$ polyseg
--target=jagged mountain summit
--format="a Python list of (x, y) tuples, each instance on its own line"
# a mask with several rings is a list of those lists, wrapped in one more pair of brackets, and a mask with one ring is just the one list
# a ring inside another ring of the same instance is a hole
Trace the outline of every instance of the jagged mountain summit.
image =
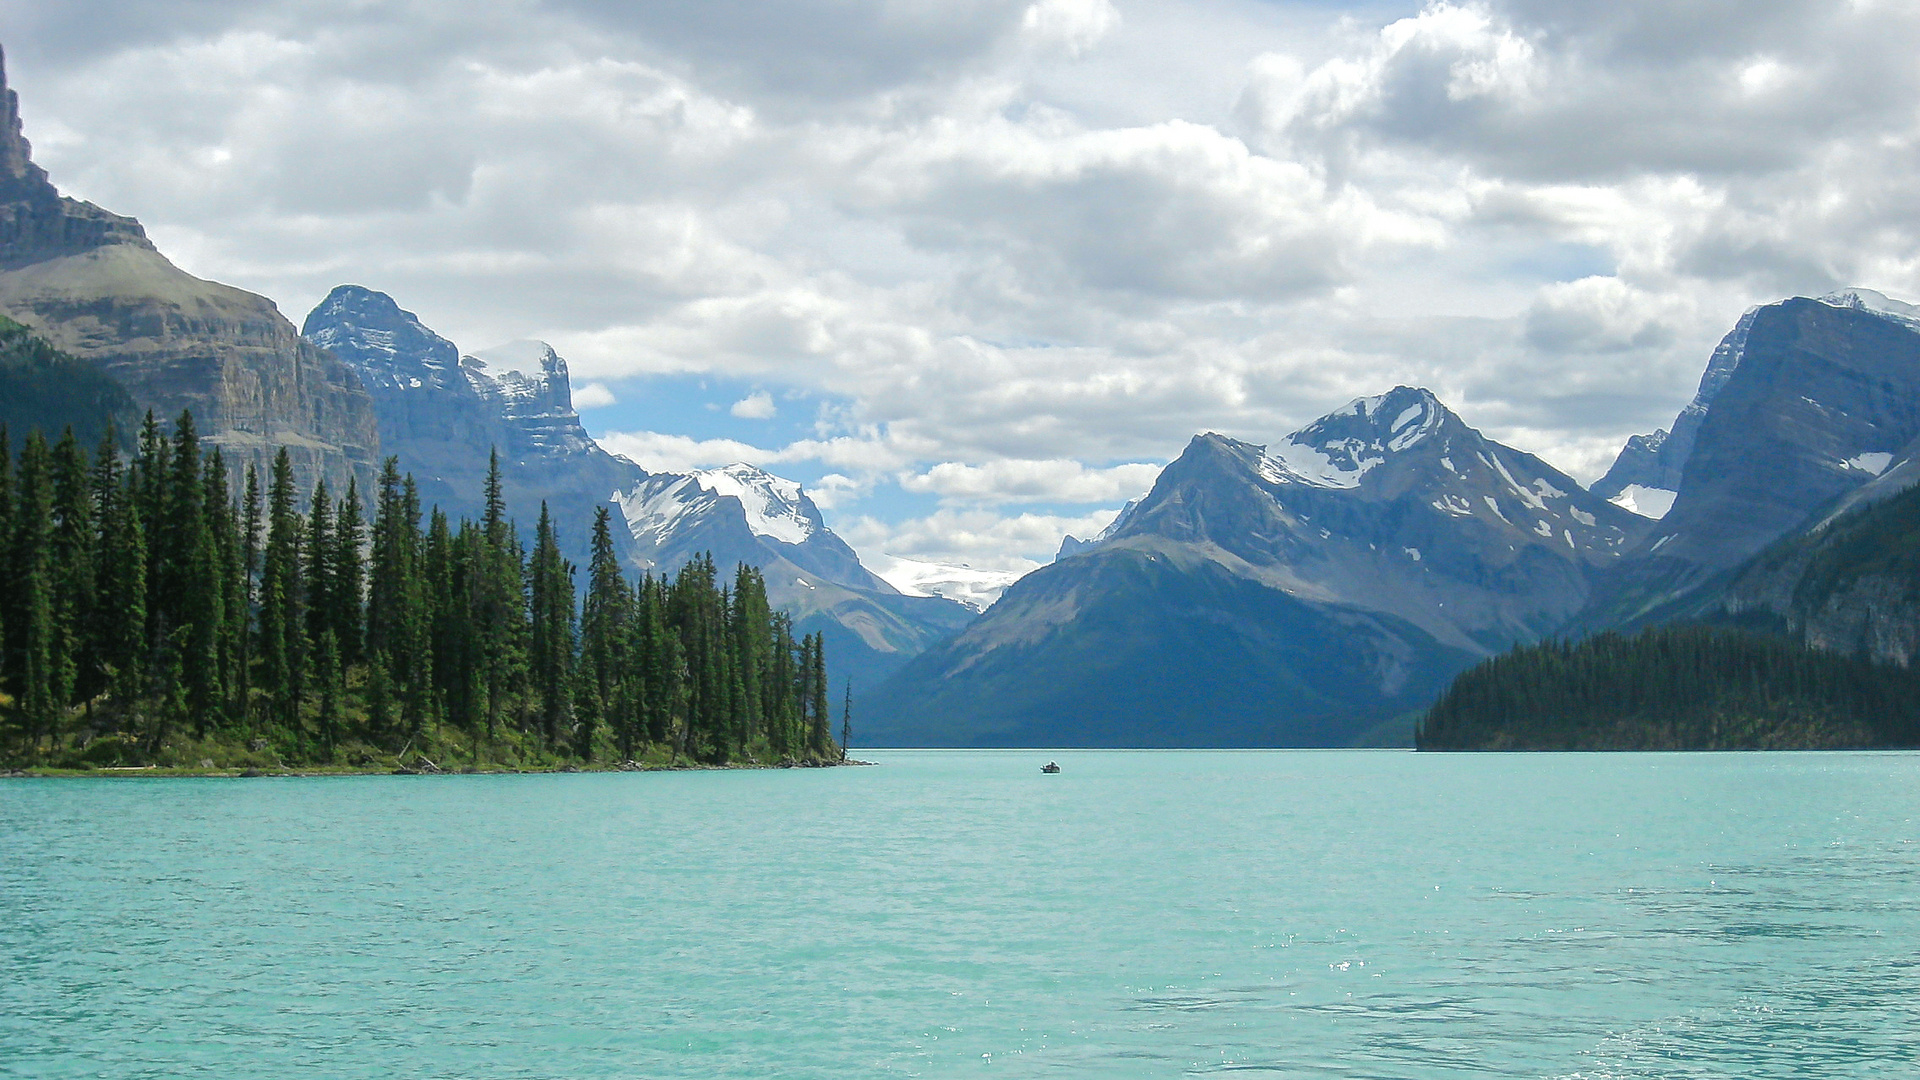
[(351, 369), (302, 340), (269, 299), (194, 277), (175, 267), (155, 248), (137, 221), (59, 194), (44, 171), (32, 161), (14, 92), (5, 85), (4, 57), (0, 55), (0, 312), (31, 328), (59, 350), (98, 367), (129, 390), (138, 405), (168, 421), (189, 408), (205, 441), (221, 449), (235, 475), (249, 462), (264, 466), (281, 446), (288, 449), (303, 488), (322, 475), (341, 487), (350, 474), (369, 482), (380, 445), (372, 402)]
[(1665, 611), (1697, 594), (1781, 537), (1816, 524), (1841, 510), (1897, 492), (1919, 474), (1920, 430), (1920, 320), (1912, 308), (1866, 290), (1850, 290), (1818, 299), (1795, 297), (1749, 311), (1713, 356), (1701, 395), (1688, 409), (1699, 416), (1684, 455), (1667, 464), (1678, 473), (1671, 508), (1617, 569), (1609, 573), (1575, 627), (1588, 630), (1659, 621)]
[(699, 553), (711, 553), (723, 570), (741, 562), (763, 568), (770, 601), (795, 615), (797, 633), (825, 632), (836, 679), (851, 679), (861, 691), (908, 658), (967, 623), (973, 613), (955, 602), (903, 594), (864, 567), (852, 549), (826, 527), (816, 506), (798, 484), (744, 463), (696, 473), (653, 473), (598, 446), (573, 408), (567, 363), (545, 342), (522, 341), (466, 355), (387, 295), (356, 284), (336, 287), (307, 318), (304, 333), (358, 370), (377, 403), (384, 442), (419, 483), (424, 501), (439, 504), (455, 517), (480, 515), (490, 449), (499, 449), (508, 511), (523, 523), (536, 519), (542, 501), (550, 507), (563, 551), (577, 566), (586, 566), (593, 512), (608, 504), (625, 528), (614, 530), (621, 559), (633, 571), (670, 575)]
[(1128, 500), (1122, 507), (1108, 526), (1089, 540), (1070, 534), (1064, 535), (1055, 556), (1055, 562), (1090, 549), (1114, 535), (1124, 524), (1128, 517), (1145, 497)]
[(572, 456), (591, 453), (600, 449), (585, 429), (572, 402), (570, 374), (565, 360), (547, 343), (535, 340), (518, 340), (461, 357), (461, 369), (471, 386), (506, 419), (510, 430), (520, 437), (513, 447), (517, 456)]
[(1591, 491), (1629, 510), (1652, 519), (1662, 518), (1671, 508), (1686, 463), (1711, 404), (1740, 362), (1757, 310), (1747, 312), (1719, 344), (1711, 356), (1693, 399), (1683, 408), (1670, 428), (1631, 437), (1606, 474), (1593, 484)]
[(0, 267), (10, 269), (48, 259), (81, 254), (107, 245), (122, 244), (154, 251), (141, 225), (133, 218), (114, 214), (94, 204), (61, 196), (43, 169), (32, 161), (30, 144), (25, 137), (17, 93), (6, 85), (4, 53), (0, 51), (0, 250)]
[[(1754, 322), (1763, 309), (1757, 307), (1745, 313), (1712, 353), (1696, 394), (1669, 428), (1630, 437), (1608, 472), (1591, 486), (1594, 492), (1644, 516), (1660, 519), (1670, 510), (1702, 424), (1712, 404), (1741, 362)], [(1818, 302), (1841, 309), (1875, 314), (1886, 320), (1920, 330), (1920, 307), (1897, 301), (1873, 290), (1852, 287), (1817, 298)]]
[(1209, 433), (1196, 437), (1143, 498), (1094, 546), (1028, 574), (960, 637), (914, 660), (883, 688), (872, 741), (938, 745), (1347, 745), (1387, 717), (1417, 709), (1453, 674), (1479, 658), (1551, 631), (1586, 601), (1589, 575), (1632, 547), (1648, 523), (1586, 490), (1532, 455), (1498, 444), (1471, 429), (1426, 390), (1403, 387), (1347, 405), (1268, 448)]
[(770, 602), (794, 615), (799, 632), (823, 631), (839, 678), (850, 679), (861, 694), (910, 658), (967, 625), (975, 612), (958, 602), (938, 596), (908, 595), (864, 566), (852, 548), (825, 526), (817, 507), (799, 484), (744, 463), (685, 474), (655, 473), (615, 497), (634, 543), (634, 563), (641, 568), (671, 572), (700, 552), (711, 552), (722, 567), (742, 562), (761, 567)]
[(503, 490), (509, 514), (525, 525), (537, 519), (542, 501), (550, 506), (563, 551), (578, 565), (586, 564), (593, 510), (647, 475), (635, 463), (605, 452), (587, 433), (573, 407), (566, 363), (543, 343), (518, 343), (468, 357), (386, 294), (358, 285), (341, 285), (332, 290), (308, 315), (301, 330), (308, 340), (349, 364), (373, 396), (384, 446), (418, 482), (424, 503), (439, 505), (453, 517), (479, 517), (483, 510), (485, 480), (491, 453), (497, 450), (502, 462)]

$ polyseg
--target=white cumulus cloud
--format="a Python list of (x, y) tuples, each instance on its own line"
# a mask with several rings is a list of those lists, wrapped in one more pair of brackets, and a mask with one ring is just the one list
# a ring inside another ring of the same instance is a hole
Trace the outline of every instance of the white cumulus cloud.
[(453, 341), (547, 339), (570, 358), (583, 410), (642, 395), (649, 376), (713, 376), (757, 390), (728, 411), (775, 421), (777, 400), (834, 401), (809, 431), (781, 414), (758, 445), (673, 430), (610, 432), (609, 447), (662, 470), (749, 461), (816, 476), (832, 523), (904, 557), (1026, 566), (1087, 523), (1033, 512), (1059, 506), (1116, 508), (1201, 429), (1266, 443), (1352, 397), (1404, 383), (1432, 386), (1473, 425), (1590, 479), (1626, 435), (1666, 423), (1688, 395), (1714, 343), (1748, 305), (1852, 284), (1920, 297), (1920, 8), (1898, 3), (1491, 0), (1334, 8), (1307, 0), (974, 0), (970, 2), (674, 0), (478, 0), (464, 5), (142, 0), (0, 0), (8, 64), (39, 159), (67, 191), (141, 218), (164, 251), (188, 270), (267, 294), (296, 316), (342, 281), (374, 282)]
[(734, 402), (729, 409), (730, 414), (738, 418), (757, 419), (770, 419), (777, 415), (778, 410), (769, 393), (765, 391), (758, 391)]

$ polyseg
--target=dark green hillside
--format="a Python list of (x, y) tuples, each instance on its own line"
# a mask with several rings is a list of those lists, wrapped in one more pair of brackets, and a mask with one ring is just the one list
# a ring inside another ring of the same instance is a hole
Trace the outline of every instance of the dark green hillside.
[(0, 316), (0, 424), (19, 438), (36, 429), (53, 438), (70, 426), (83, 446), (97, 446), (110, 421), (120, 434), (123, 449), (131, 446), (131, 434), (137, 430), (140, 417), (131, 395), (121, 384), (92, 365), (58, 351), (19, 322)]
[(1920, 747), (1920, 676), (1906, 669), (1813, 650), (1776, 637), (1702, 626), (1660, 627), (1633, 635), (1602, 634), (1575, 644), (1553, 641), (1518, 648), (1461, 674), (1427, 713), (1416, 739), (1421, 750), (1686, 750)]
[(1798, 615), (1821, 610), (1835, 596), (1845, 592), (1866, 578), (1881, 577), (1901, 583), (1904, 596), (1911, 597), (1920, 585), (1920, 487), (1914, 487), (1844, 516), (1823, 530), (1795, 538), (1756, 562), (1753, 572), (1805, 562), (1793, 591), (1793, 607)]

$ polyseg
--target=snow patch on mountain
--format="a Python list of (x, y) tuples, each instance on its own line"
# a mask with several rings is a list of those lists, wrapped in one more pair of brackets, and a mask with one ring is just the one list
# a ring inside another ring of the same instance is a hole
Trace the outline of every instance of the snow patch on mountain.
[[(1393, 454), (1404, 452), (1437, 430), (1445, 415), (1444, 409), (1427, 390), (1399, 386), (1386, 394), (1356, 399), (1298, 431), (1267, 451), (1256, 468), (1263, 479), (1273, 484), (1302, 484), (1325, 489), (1351, 489), (1359, 486), (1363, 477)], [(1391, 414), (1391, 424), (1381, 421)]]
[(882, 554), (865, 560), (871, 570), (905, 595), (943, 598), (956, 601), (976, 612), (986, 611), (1005, 590), (1023, 575), (1019, 572), (972, 567), (965, 564), (941, 564)]
[(1830, 306), (1871, 312), (1920, 332), (1920, 306), (1894, 300), (1874, 290), (1859, 288), (1849, 288), (1824, 295), (1815, 299)]
[(664, 476), (638, 485), (626, 492), (614, 491), (610, 498), (618, 507), (634, 539), (661, 545), (676, 534), (682, 521), (707, 508), (710, 502), (693, 476), (677, 476), (663, 484), (656, 483)]
[(1657, 520), (1662, 518), (1670, 511), (1677, 493), (1673, 490), (1636, 484), (1626, 486), (1609, 500), (1616, 505), (1641, 516)]
[(1893, 455), (1885, 452), (1871, 452), (1860, 454), (1843, 462), (1845, 466), (1878, 476), (1885, 471), (1892, 460)]
[[(1385, 460), (1384, 454), (1367, 455), (1368, 446), (1358, 440), (1343, 440), (1323, 448), (1292, 441), (1282, 443), (1260, 460), (1259, 470), (1262, 477), (1272, 483), (1305, 483), (1316, 487), (1346, 489), (1355, 488), (1366, 473)], [(1341, 454), (1340, 460), (1336, 461), (1329, 448)], [(1379, 450), (1377, 444), (1370, 449)]]
[(692, 476), (700, 486), (720, 496), (738, 499), (744, 508), (750, 530), (757, 535), (792, 544), (801, 544), (815, 532), (815, 524), (802, 508), (802, 489), (799, 483), (772, 475), (752, 465), (737, 462), (719, 469), (694, 472)]

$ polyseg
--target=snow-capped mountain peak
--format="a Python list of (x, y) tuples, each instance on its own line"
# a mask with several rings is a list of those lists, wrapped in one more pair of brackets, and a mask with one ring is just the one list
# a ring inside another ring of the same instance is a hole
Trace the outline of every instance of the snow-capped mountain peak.
[(1837, 291), (1817, 298), (1821, 302), (1830, 306), (1871, 312), (1920, 331), (1920, 306), (1892, 299), (1876, 291), (1857, 287)]
[(456, 389), (457, 378), (451, 374), (459, 365), (458, 349), (450, 342), (425, 326), (412, 311), (403, 310), (388, 295), (358, 285), (338, 285), (308, 316), (302, 331), (305, 337), (350, 363), (370, 390)]
[(699, 486), (717, 495), (739, 499), (745, 512), (749, 528), (757, 535), (792, 544), (802, 543), (820, 527), (817, 514), (809, 514), (799, 483), (776, 476), (748, 463), (734, 463), (718, 469), (699, 471), (691, 474)]
[(656, 474), (628, 491), (612, 493), (636, 539), (664, 542), (677, 534), (684, 520), (705, 514), (722, 499), (738, 502), (751, 534), (787, 544), (800, 545), (824, 529), (817, 512), (805, 496), (801, 485), (742, 462), (720, 468), (681, 474)]
[(1354, 488), (1370, 470), (1431, 436), (1451, 413), (1428, 390), (1401, 386), (1381, 395), (1357, 399), (1303, 428), (1268, 450), (1259, 468), (1263, 477), (1273, 483), (1299, 483), (1322, 488)]

